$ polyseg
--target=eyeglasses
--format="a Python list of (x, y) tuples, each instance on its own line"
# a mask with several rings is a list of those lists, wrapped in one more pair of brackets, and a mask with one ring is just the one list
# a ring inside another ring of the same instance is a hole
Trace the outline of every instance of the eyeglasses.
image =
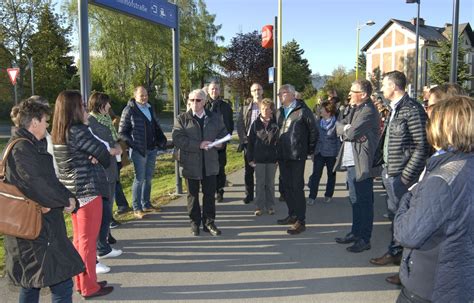
[(350, 90), (351, 93), (363, 93), (363, 91), (360, 91)]
[(281, 96), (288, 93), (287, 91), (282, 91), (284, 92), (280, 92), (279, 91), (278, 96)]
[(188, 99), (188, 101), (193, 102), (200, 102), (203, 100), (201, 99)]

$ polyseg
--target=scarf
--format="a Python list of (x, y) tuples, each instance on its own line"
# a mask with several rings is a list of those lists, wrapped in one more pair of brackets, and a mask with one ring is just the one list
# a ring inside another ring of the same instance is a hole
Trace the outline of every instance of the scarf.
[(118, 140), (118, 135), (117, 131), (114, 126), (111, 118), (109, 114), (103, 114), (92, 112), (90, 112), (90, 115), (97, 119), (98, 122), (103, 125), (109, 128), (112, 134), (113, 140), (116, 141)]
[(336, 120), (335, 116), (333, 116), (328, 120), (327, 120), (323, 118), (320, 119), (320, 126), (322, 129), (327, 131), (333, 127), (334, 127)]

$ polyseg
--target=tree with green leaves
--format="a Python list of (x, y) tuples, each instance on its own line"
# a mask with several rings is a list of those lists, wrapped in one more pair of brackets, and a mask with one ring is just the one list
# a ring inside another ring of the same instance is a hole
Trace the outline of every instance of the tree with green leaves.
[[(135, 85), (144, 85), (148, 91), (151, 100), (161, 101), (163, 97), (161, 93), (167, 89), (168, 97), (172, 95), (173, 82), (172, 59), (172, 45), (171, 30), (163, 26), (134, 18), (95, 6), (90, 6), (89, 13), (91, 28), (90, 38), (92, 50), (95, 54), (91, 59), (93, 89), (101, 88), (107, 93), (123, 102), (131, 96)], [(215, 16), (208, 13), (204, 0), (179, 0), (177, 4), (180, 12), (180, 55), (181, 67), (180, 72), (182, 96), (184, 100), (190, 90), (197, 87), (201, 87), (208, 78), (215, 75), (222, 50), (216, 43), (224, 39), (217, 34), (221, 25), (215, 25)], [(69, 6), (72, 17), (77, 15), (77, 1), (71, 0)]]
[(231, 39), (231, 42), (226, 51), (223, 55), (223, 59), (221, 65), (233, 88), (242, 100), (249, 96), (250, 87), (254, 81), (263, 85), (268, 82), (268, 68), (273, 65), (272, 56), (273, 51), (270, 49), (266, 49), (261, 46), (261, 35), (256, 31), (244, 34), (240, 33)]
[(311, 70), (307, 59), (303, 58), (304, 51), (294, 39), (283, 46), (282, 51), (282, 82), (292, 84), (298, 92), (303, 92), (306, 86), (311, 85)]
[(10, 54), (11, 64), (20, 68), (20, 73), (17, 81), (18, 95), (20, 100), (23, 96), (24, 92), (24, 82), (26, 71), (28, 64), (27, 54), (28, 42), (35, 31), (35, 27), (37, 23), (38, 15), (38, 8), (42, 7), (46, 2), (46, 0), (34, 0), (26, 1), (4, 0), (0, 6), (0, 30), (2, 38), (2, 42), (3, 46), (7, 51)]
[(75, 88), (72, 82), (73, 77), (77, 73), (77, 69), (74, 65), (74, 58), (70, 56), (71, 46), (68, 37), (72, 31), (70, 26), (61, 27), (64, 23), (64, 19), (58, 15), (53, 13), (50, 5), (46, 4), (40, 10), (39, 22), (35, 33), (31, 35), (28, 45), (27, 51), (33, 59), (35, 72), (34, 76), (35, 94), (40, 95), (51, 101), (54, 101), (59, 92), (67, 88)]
[[(359, 66), (358, 73), (360, 74), (358, 75), (359, 79), (365, 79), (366, 77), (366, 71), (367, 61), (366, 54), (362, 52), (362, 53), (359, 54), (358, 62)], [(356, 66), (354, 66), (354, 71), (356, 70)], [(357, 62), (356, 63), (357, 65)]]
[(353, 81), (355, 81), (355, 71), (347, 71), (345, 67), (339, 66), (333, 71), (330, 77), (326, 82), (324, 88), (323, 86), (323, 91), (327, 91), (331, 89), (336, 90), (338, 96), (341, 100), (345, 100), (350, 90), (351, 85)]
[[(431, 84), (435, 84), (440, 85), (449, 82), (450, 78), (451, 55), (452, 41), (450, 35), (447, 40), (442, 41), (438, 41), (439, 48), (435, 51), (435, 60), (428, 60), (428, 71), (429, 77)], [(457, 82), (459, 85), (463, 85), (464, 81), (470, 80), (472, 77), (469, 72), (469, 65), (464, 62), (466, 51), (461, 44), (461, 40), (459, 40), (458, 45), (457, 77)]]

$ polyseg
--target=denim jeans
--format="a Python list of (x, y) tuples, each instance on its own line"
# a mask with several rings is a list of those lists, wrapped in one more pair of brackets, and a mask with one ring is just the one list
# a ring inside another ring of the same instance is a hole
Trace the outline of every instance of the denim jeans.
[(336, 157), (324, 157), (319, 153), (314, 157), (313, 168), (313, 172), (309, 179), (308, 186), (310, 190), (309, 198), (316, 199), (321, 178), (324, 166), (326, 166), (327, 170), (327, 182), (325, 194), (325, 197), (332, 197), (334, 193), (335, 188), (336, 176), (336, 172), (333, 172), (334, 166), (336, 162)]
[(108, 235), (110, 230), (110, 223), (112, 219), (112, 201), (107, 197), (103, 196), (102, 199), (103, 210), (102, 213), (102, 219), (99, 232), (97, 239), (97, 255), (101, 256), (105, 255), (111, 252), (112, 249), (110, 245), (107, 240)]
[(128, 202), (123, 192), (123, 189), (120, 180), (120, 172), (122, 167), (122, 163), (121, 162), (117, 162), (118, 174), (119, 176), (117, 182), (116, 180), (115, 189), (115, 202), (117, 206), (118, 210), (123, 211), (128, 210), (129, 206)]
[(368, 178), (361, 181), (356, 181), (356, 175), (355, 166), (347, 167), (347, 181), (349, 189), (349, 198), (352, 206), (353, 220), (351, 232), (357, 237), (369, 242), (370, 242), (373, 227), (374, 207), (373, 178)]
[(132, 150), (131, 158), (134, 166), (135, 172), (135, 177), (132, 186), (132, 203), (134, 211), (139, 211), (151, 207), (150, 199), (151, 187), (151, 183), (154, 171), (157, 154), (157, 149), (152, 150), (147, 150), (145, 156), (142, 156), (137, 150)]
[(393, 223), (394, 215), (397, 211), (399, 206), (400, 201), (403, 195), (408, 192), (408, 188), (401, 181), (401, 176), (388, 176), (386, 167), (382, 172), (382, 180), (386, 190), (387, 194), (387, 203), (390, 213), (390, 219), (392, 222), (392, 236), (391, 241), (388, 247), (388, 253), (393, 256), (401, 255), (403, 248), (400, 244), (395, 241), (393, 234)]
[[(54, 285), (49, 286), (51, 291), (51, 302), (56, 303), (72, 303), (73, 286), (73, 282), (71, 278)], [(26, 303), (39, 302), (40, 288), (20, 288), (19, 303)]]

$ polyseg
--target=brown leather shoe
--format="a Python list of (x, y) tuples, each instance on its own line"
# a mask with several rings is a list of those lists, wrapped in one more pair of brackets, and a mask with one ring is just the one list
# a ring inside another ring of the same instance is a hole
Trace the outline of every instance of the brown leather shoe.
[(399, 286), (402, 285), (399, 275), (400, 274), (395, 274), (395, 275), (387, 277), (385, 280), (386, 280), (386, 282)]
[(305, 231), (306, 229), (305, 225), (299, 221), (295, 221), (297, 222), (291, 226), (290, 227), (287, 231), (288, 234), (293, 235), (299, 234)]
[(134, 211), (134, 217), (138, 219), (143, 219), (143, 218), (145, 215), (146, 214), (142, 211)]
[(380, 266), (387, 265), (391, 264), (400, 265), (401, 257), (401, 255), (395, 256), (390, 255), (389, 253), (385, 253), (384, 255), (378, 258), (374, 258), (370, 259), (370, 263), (374, 265), (378, 265)]

